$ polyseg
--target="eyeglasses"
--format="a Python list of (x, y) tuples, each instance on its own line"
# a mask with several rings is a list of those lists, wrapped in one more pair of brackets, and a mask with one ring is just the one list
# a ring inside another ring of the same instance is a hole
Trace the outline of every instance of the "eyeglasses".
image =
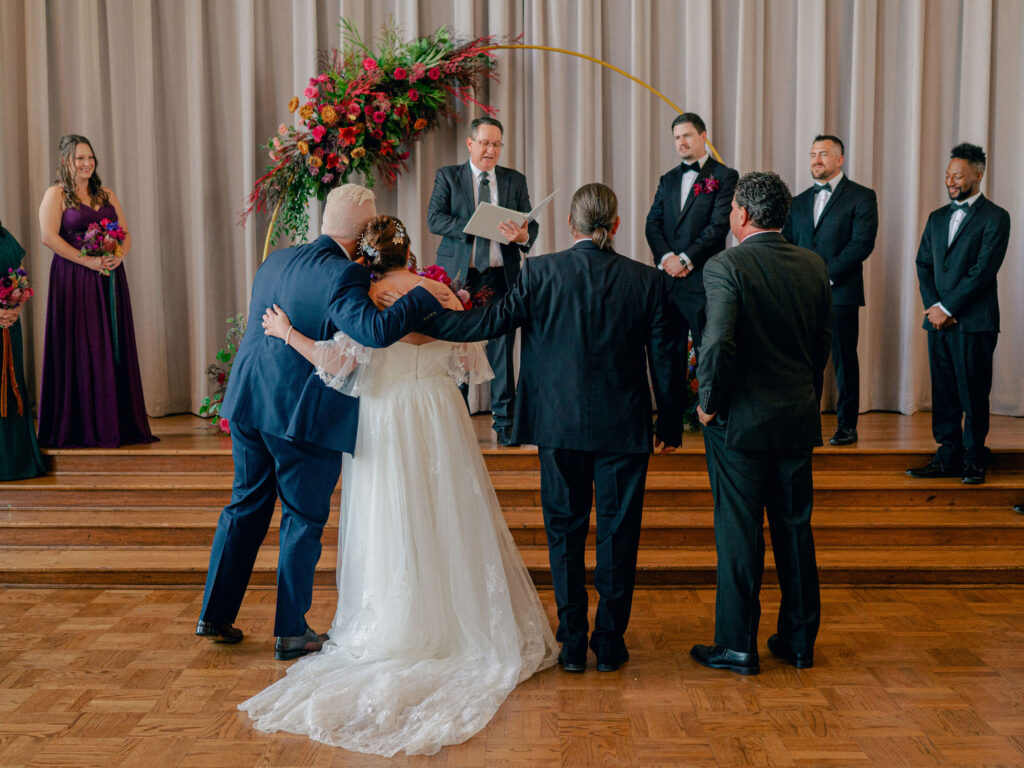
[(470, 139), (478, 144), (486, 150), (492, 149), (496, 149), (500, 150), (504, 144), (501, 141), (497, 142), (483, 141), (476, 139)]

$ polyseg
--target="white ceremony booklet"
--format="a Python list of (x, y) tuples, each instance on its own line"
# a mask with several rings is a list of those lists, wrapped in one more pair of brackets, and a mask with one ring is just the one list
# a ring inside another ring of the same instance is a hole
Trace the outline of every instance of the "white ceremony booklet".
[[(473, 215), (464, 228), (463, 232), (470, 235), (477, 236), (507, 244), (509, 241), (498, 228), (499, 224), (510, 219), (517, 222), (523, 220), (525, 213), (489, 203), (481, 203), (475, 210)], [(525, 217), (525, 221), (533, 221), (542, 210), (547, 206), (557, 193), (557, 188), (529, 212)]]

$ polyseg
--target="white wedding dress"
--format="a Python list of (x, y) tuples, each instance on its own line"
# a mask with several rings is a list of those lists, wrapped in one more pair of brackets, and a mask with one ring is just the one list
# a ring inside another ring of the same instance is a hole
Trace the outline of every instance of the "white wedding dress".
[(404, 750), (407, 754), (432, 754), (442, 747), (466, 741), (486, 725), (516, 684), (556, 662), (557, 646), (543, 608), (505, 522), (464, 403), (453, 379), (479, 382), (492, 377), (481, 343), (457, 345), (437, 340), (421, 346), (399, 343), (382, 350), (368, 350), (339, 333), (334, 341), (317, 344), (318, 374), (332, 386), (360, 397), (360, 420), (354, 456), (345, 455), (338, 555), (338, 608), (323, 651), (296, 661), (283, 679), (241, 704), (262, 731), (284, 730), (354, 751), (390, 756)]

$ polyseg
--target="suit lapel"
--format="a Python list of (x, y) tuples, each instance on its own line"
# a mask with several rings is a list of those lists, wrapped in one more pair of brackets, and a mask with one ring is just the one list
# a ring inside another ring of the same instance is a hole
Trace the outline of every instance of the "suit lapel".
[(509, 175), (505, 173), (503, 168), (496, 166), (494, 170), (498, 190), (497, 205), (507, 207), (506, 203), (510, 198), (510, 179)]
[(475, 207), (475, 193), (473, 187), (473, 175), (471, 167), (468, 161), (460, 168), (457, 178), (461, 193), (466, 201), (467, 210), (473, 211)]
[[(711, 175), (718, 162), (711, 155), (701, 168), (696, 179), (691, 187), (681, 211), (677, 225), (682, 222), (685, 217), (694, 203), (696, 196), (694, 192), (698, 185)], [(681, 196), (681, 178), (680, 182), (677, 186), (678, 192)]]
[[(817, 222), (814, 226), (815, 232), (836, 202), (845, 191), (848, 183), (848, 179), (844, 176), (830, 196)], [(813, 222), (813, 194), (812, 196), (812, 224)]]
[[(963, 219), (960, 223), (952, 240), (946, 248), (947, 253), (955, 246), (958, 240), (972, 219), (976, 214), (978, 209), (982, 205), (985, 198), (982, 195), (973, 205), (969, 206), (967, 211)], [(948, 240), (948, 227), (952, 214), (951, 208), (946, 217), (946, 237)]]

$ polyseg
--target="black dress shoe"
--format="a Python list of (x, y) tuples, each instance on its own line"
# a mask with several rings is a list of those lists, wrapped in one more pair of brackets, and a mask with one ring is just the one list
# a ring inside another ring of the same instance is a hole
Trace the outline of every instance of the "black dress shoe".
[(970, 463), (965, 463), (962, 472), (962, 483), (972, 485), (977, 484), (981, 484), (985, 482), (986, 470), (983, 468)]
[(1024, 515), (1024, 504), (1019, 504), (1021, 505), (1016, 505), (1013, 507), (1013, 511), (1019, 514), (1020, 514)]
[(704, 645), (694, 645), (690, 652), (691, 657), (701, 665), (715, 669), (726, 669), (744, 675), (757, 675), (760, 671), (758, 653), (743, 653), (731, 650), (719, 645), (708, 646)]
[(566, 673), (582, 673), (585, 671), (586, 661), (585, 655), (577, 658), (566, 654), (564, 650), (558, 655), (558, 663)]
[(767, 642), (767, 647), (772, 654), (793, 666), (800, 669), (813, 667), (813, 652), (794, 652), (785, 644), (781, 640), (778, 634), (771, 635)]
[(216, 624), (200, 620), (197, 625), (196, 632), (196, 636), (209, 637), (214, 638), (215, 642), (221, 643), (232, 644), (240, 642), (243, 638), (243, 633), (240, 629), (233, 627), (230, 623)]
[(508, 430), (506, 428), (498, 427), (493, 427), (496, 435), (496, 442), (500, 445), (506, 447), (519, 447), (521, 444), (513, 440), (509, 434)]
[(616, 671), (621, 665), (629, 660), (629, 654), (624, 644), (617, 653), (607, 654), (598, 654), (596, 668), (600, 672), (609, 672)]
[(956, 477), (961, 474), (959, 467), (949, 467), (944, 465), (937, 457), (933, 457), (925, 467), (910, 468), (905, 471), (911, 477), (928, 479), (935, 478)]
[(839, 427), (830, 439), (830, 444), (834, 446), (849, 445), (856, 443), (858, 440), (858, 435), (855, 428)]
[(320, 651), (324, 642), (328, 639), (328, 634), (319, 634), (308, 627), (304, 635), (293, 637), (278, 637), (275, 643), (275, 659), (282, 661), (289, 660)]

